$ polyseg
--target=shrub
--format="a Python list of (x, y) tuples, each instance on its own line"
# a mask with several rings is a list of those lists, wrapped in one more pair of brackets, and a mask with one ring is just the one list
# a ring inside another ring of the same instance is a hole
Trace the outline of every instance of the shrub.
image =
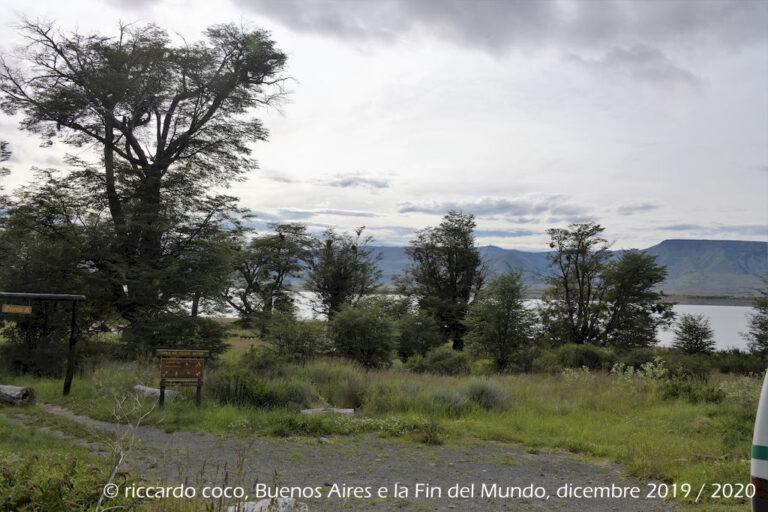
[(394, 340), (393, 323), (376, 303), (365, 303), (360, 305), (346, 308), (335, 315), (330, 323), (331, 338), (337, 355), (357, 362), (366, 368), (385, 367), (390, 365)]
[(744, 406), (749, 410), (755, 410), (760, 398), (762, 383), (760, 379), (745, 377), (738, 377), (721, 382), (718, 386), (718, 389), (723, 392), (726, 402), (733, 404), (738, 404)]
[(627, 367), (631, 367), (637, 370), (643, 365), (649, 362), (653, 362), (660, 354), (659, 350), (648, 347), (638, 347), (640, 348), (635, 348), (622, 353), (618, 356), (619, 363), (623, 363)]
[(451, 415), (458, 415), (466, 411), (470, 405), (470, 400), (466, 393), (460, 390), (445, 388), (441, 388), (431, 392), (430, 397), (438, 409), (442, 409)]
[(402, 361), (407, 361), (409, 357), (416, 355), (425, 356), (429, 350), (437, 347), (442, 343), (443, 338), (438, 325), (432, 316), (420, 311), (414, 314), (408, 314), (404, 316), (398, 321), (396, 325), (398, 333), (397, 338), (397, 352)]
[(275, 313), (269, 327), (269, 332), (267, 340), (274, 348), (278, 355), (288, 360), (305, 362), (313, 358), (322, 351), (325, 339), (325, 329), (323, 323), (312, 321), (299, 321), (291, 315), (286, 313)]
[(279, 379), (272, 381), (264, 381), (258, 378), (246, 368), (239, 367), (221, 370), (213, 374), (206, 384), (207, 389), (220, 403), (241, 406), (263, 407), (267, 408), (308, 406), (317, 395), (311, 384), (296, 379)]
[(443, 445), (443, 430), (442, 428), (435, 418), (431, 417), (422, 428), (422, 435), (421, 440), (424, 444), (432, 446)]
[(468, 398), (487, 410), (504, 408), (508, 406), (509, 394), (499, 384), (493, 381), (485, 379), (473, 379), (467, 386), (466, 390)]
[(715, 347), (715, 342), (713, 336), (714, 333), (707, 318), (702, 315), (683, 314), (680, 318), (674, 332), (675, 339), (673, 343), (674, 347), (688, 354), (709, 353), (713, 351)]
[(612, 350), (605, 348), (589, 344), (567, 344), (558, 348), (556, 352), (559, 361), (564, 368), (579, 368), (586, 367), (592, 370), (610, 368), (615, 361), (615, 355)]
[(551, 350), (548, 350), (539, 355), (537, 358), (533, 360), (532, 367), (532, 371), (536, 373), (547, 373), (552, 374), (561, 372), (563, 370), (563, 366), (556, 352)]
[[(31, 455), (24, 458), (13, 457), (0, 461), (0, 510), (48, 511), (89, 510), (97, 505), (105, 479), (104, 469), (73, 457), (67, 460), (60, 456), (52, 461), (50, 456)], [(118, 498), (118, 503), (126, 501)]]
[(445, 344), (428, 352), (425, 357), (417, 356), (410, 358), (405, 365), (406, 369), (416, 372), (437, 374), (442, 375), (458, 375), (470, 373), (470, 359), (467, 353), (454, 350), (450, 344)]
[(709, 377), (715, 365), (715, 361), (713, 357), (705, 354), (688, 354), (674, 350), (670, 350), (665, 355), (665, 359), (670, 372), (671, 376), (681, 378), (692, 378), (706, 381)]
[(496, 364), (492, 360), (488, 359), (479, 359), (471, 363), (471, 375), (486, 376), (493, 375), (496, 371)]
[(684, 379), (673, 379), (662, 384), (661, 391), (661, 395), (663, 399), (683, 399), (692, 403), (719, 403), (726, 397), (725, 392), (717, 388), (702, 383)]
[(766, 362), (765, 358), (757, 354), (746, 353), (736, 349), (731, 349), (716, 354), (715, 361), (716, 366), (722, 373), (731, 374), (739, 374), (743, 375), (762, 374), (765, 370), (766, 366)]

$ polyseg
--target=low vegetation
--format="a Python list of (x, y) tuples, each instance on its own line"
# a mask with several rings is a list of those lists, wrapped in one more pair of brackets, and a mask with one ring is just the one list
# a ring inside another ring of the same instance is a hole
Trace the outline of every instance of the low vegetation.
[[(727, 375), (709, 366), (704, 377), (685, 373), (691, 357), (673, 350), (651, 350), (620, 354), (599, 347), (565, 346), (538, 356), (548, 361), (548, 374), (483, 375), (482, 365), (447, 345), (410, 359), (406, 366), (374, 370), (341, 359), (316, 359), (303, 363), (280, 357), (265, 344), (257, 341), (239, 357), (218, 362), (207, 377), (202, 410), (196, 411), (189, 391), (162, 410), (155, 410), (143, 421), (167, 430), (188, 430), (233, 436), (342, 436), (366, 433), (430, 444), (471, 438), (523, 443), (533, 449), (562, 449), (622, 463), (631, 476), (697, 485), (706, 482), (747, 482), (749, 477), (749, 446), (761, 381), (752, 375)], [(75, 412), (104, 420), (112, 419), (114, 396), (126, 395), (136, 383), (157, 385), (156, 362), (106, 362), (76, 378), (71, 396), (62, 398), (60, 379), (25, 376), (4, 376), (3, 381), (36, 387), (39, 400), (64, 406)], [(356, 409), (355, 416), (320, 415), (308, 416), (298, 413), (301, 408), (329, 406)], [(16, 461), (13, 472), (30, 465)], [(719, 359), (709, 355), (708, 363), (715, 365)], [(732, 353), (719, 355), (724, 360), (735, 357)], [(449, 354), (462, 360), (450, 362)]]

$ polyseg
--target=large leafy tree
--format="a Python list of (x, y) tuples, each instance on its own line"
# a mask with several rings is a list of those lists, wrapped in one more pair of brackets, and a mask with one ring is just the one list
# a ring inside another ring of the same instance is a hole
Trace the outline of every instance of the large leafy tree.
[(251, 325), (256, 319), (263, 329), (272, 317), (273, 309), (288, 312), (292, 310), (293, 304), (288, 287), (291, 279), (298, 279), (306, 263), (309, 259), (312, 240), (306, 231), (306, 227), (299, 224), (272, 224), (272, 233), (252, 238), (248, 243), (243, 240), (234, 257), (235, 274), (222, 295), (227, 304), (238, 312), (242, 322), (246, 325)]
[(21, 128), (40, 135), (46, 144), (58, 140), (77, 147), (95, 144), (101, 151), (101, 164), (87, 167), (87, 188), (105, 202), (110, 224), (109, 261), (96, 262), (99, 271), (111, 273), (110, 291), (120, 312), (129, 319), (163, 309), (181, 296), (163, 288), (167, 278), (178, 270), (170, 264), (214, 225), (212, 221), (232, 206), (232, 199), (211, 193), (211, 188), (228, 184), (255, 167), (249, 144), (266, 138), (267, 132), (253, 114), (255, 107), (271, 104), (281, 97), (281, 73), (287, 59), (263, 30), (245, 30), (234, 25), (220, 25), (207, 29), (205, 42), (174, 44), (164, 30), (152, 24), (121, 26), (116, 36), (64, 34), (47, 24), (24, 22), (21, 28), (28, 43), (15, 66), (8, 57), (0, 60), (0, 105), (6, 113), (22, 115)]
[(646, 346), (656, 343), (656, 329), (671, 322), (673, 315), (670, 304), (664, 303), (662, 294), (655, 289), (666, 279), (666, 268), (656, 263), (654, 256), (635, 251), (627, 251), (615, 259), (610, 251), (608, 241), (602, 237), (603, 227), (595, 223), (571, 224), (568, 228), (555, 228), (548, 230), (552, 251), (550, 259), (554, 272), (549, 280), (550, 288), (546, 291), (541, 309), (542, 321), (552, 343), (587, 343), (623, 346)]
[(316, 294), (314, 308), (316, 312), (324, 315), (330, 320), (345, 306), (354, 305), (363, 297), (373, 292), (379, 286), (382, 273), (378, 266), (381, 255), (374, 256), (370, 247), (372, 237), (363, 235), (364, 227), (356, 229), (354, 234), (336, 232), (332, 229), (327, 230), (320, 238), (314, 241), (308, 265), (308, 271), (306, 281), (307, 287)]
[(491, 358), (498, 370), (505, 370), (513, 363), (516, 355), (532, 346), (535, 336), (535, 312), (525, 306), (525, 287), (520, 273), (510, 270), (491, 281), (486, 288), (480, 292), (470, 308), (467, 320), (469, 331), (467, 335), (468, 343), (484, 356)]
[(656, 334), (660, 327), (668, 326), (674, 319), (672, 303), (666, 302), (663, 295), (657, 288), (667, 277), (667, 268), (656, 263), (656, 256), (635, 250), (625, 252), (605, 266), (600, 276), (605, 285), (605, 295), (604, 300), (606, 311), (602, 324), (602, 342), (610, 345), (625, 348), (649, 346), (657, 342)]
[(474, 297), (481, 289), (486, 275), (486, 269), (474, 240), (475, 219), (473, 215), (452, 211), (445, 216), (437, 227), (428, 227), (418, 232), (416, 238), (405, 251), (411, 260), (411, 264), (406, 268), (403, 275), (398, 278), (398, 285), (400, 292), (416, 299), (421, 309), (430, 313), (441, 326), (445, 338), (452, 340), (454, 349), (463, 350), (463, 339), (466, 329), (464, 322), (469, 305)]

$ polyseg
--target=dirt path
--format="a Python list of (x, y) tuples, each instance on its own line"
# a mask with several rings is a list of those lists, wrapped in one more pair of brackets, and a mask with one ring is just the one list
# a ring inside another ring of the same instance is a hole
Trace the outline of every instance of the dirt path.
[[(128, 462), (131, 474), (141, 476), (148, 485), (186, 483), (199, 489), (207, 485), (243, 485), (253, 501), (257, 483), (321, 488), (322, 498), (300, 499), (313, 510), (408, 510), (415, 511), (438, 510), (482, 511), (505, 510), (630, 511), (674, 510), (673, 503), (643, 498), (650, 488), (640, 482), (625, 480), (618, 465), (588, 461), (571, 454), (546, 452), (532, 453), (517, 445), (494, 442), (471, 442), (434, 447), (370, 436), (311, 439), (284, 439), (270, 438), (228, 439), (182, 432), (168, 433), (153, 427), (139, 427), (136, 433), (141, 443)], [(561, 499), (556, 496), (557, 489), (568, 484), (576, 487), (619, 486), (639, 486), (642, 498)], [(550, 499), (494, 497), (481, 496), (483, 483), (487, 488), (496, 483), (499, 488), (532, 486), (545, 488)], [(64, 417), (95, 429), (123, 435), (129, 427), (94, 420), (53, 405), (40, 404), (46, 412)], [(370, 488), (372, 498), (354, 499), (327, 498), (327, 493), (334, 484)], [(409, 490), (408, 498), (389, 497), (383, 499), (376, 497), (377, 490), (384, 485), (391, 493), (396, 482)], [(470, 488), (474, 483), (474, 498), (450, 498), (446, 495), (455, 484)], [(434, 492), (439, 488), (443, 497), (414, 496), (417, 483), (429, 484)]]

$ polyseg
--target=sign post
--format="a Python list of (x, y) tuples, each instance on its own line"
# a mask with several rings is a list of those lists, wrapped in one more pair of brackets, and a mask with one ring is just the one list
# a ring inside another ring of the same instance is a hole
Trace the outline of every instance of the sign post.
[(201, 391), (204, 372), (204, 363), (209, 354), (208, 350), (164, 349), (157, 349), (157, 354), (160, 358), (160, 386), (159, 407), (163, 408), (165, 400), (165, 390), (167, 385), (182, 386), (196, 386), (196, 408), (201, 406)]
[[(63, 388), (63, 395), (66, 396), (71, 392), (71, 386), (74, 374), (76, 351), (76, 345), (78, 341), (78, 303), (86, 300), (85, 295), (65, 294), (0, 292), (0, 300), (25, 301), (71, 301), (71, 317), (69, 343), (65, 378)], [(0, 309), (0, 313), (4, 314), (31, 315), (33, 306), (8, 303), (3, 303)]]

